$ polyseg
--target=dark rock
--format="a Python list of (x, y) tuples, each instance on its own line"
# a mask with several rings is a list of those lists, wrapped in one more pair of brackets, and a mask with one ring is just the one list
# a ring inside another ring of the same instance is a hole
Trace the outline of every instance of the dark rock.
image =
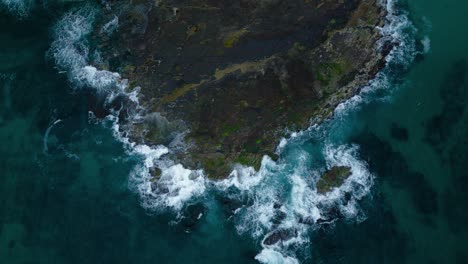
[(266, 237), (263, 241), (263, 244), (267, 245), (271, 245), (275, 244), (279, 242), (287, 241), (297, 236), (297, 230), (293, 229), (280, 229), (274, 231), (268, 235)]
[(288, 215), (284, 212), (280, 210), (276, 210), (275, 213), (274, 218), (273, 216), (272, 222), (275, 226), (279, 225), (287, 216)]

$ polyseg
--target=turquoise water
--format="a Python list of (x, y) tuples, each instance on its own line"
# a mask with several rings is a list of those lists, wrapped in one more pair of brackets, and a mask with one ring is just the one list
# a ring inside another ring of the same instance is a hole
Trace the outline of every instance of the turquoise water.
[[(142, 157), (128, 152), (128, 148), (114, 137), (110, 123), (96, 122), (87, 112), (95, 106), (94, 91), (74, 89), (67, 75), (56, 68), (54, 61), (47, 54), (54, 37), (53, 28), (71, 6), (35, 5), (26, 17), (19, 19), (17, 13), (3, 9), (0, 17), (0, 263), (259, 263), (254, 259), (262, 250), (261, 241), (275, 226), (270, 224), (281, 211), (286, 215), (280, 227), (294, 226), (302, 237), (300, 242), (274, 249), (286, 256), (275, 260), (294, 262), (293, 257), (304, 263), (468, 263), (466, 247), (468, 240), (468, 181), (463, 164), (468, 161), (468, 118), (465, 107), (467, 98), (468, 20), (465, 15), (468, 2), (455, 0), (439, 1), (409, 0), (398, 8), (407, 11), (417, 31), (408, 33), (417, 43), (416, 49), (422, 52), (426, 43), (426, 53), (417, 55), (407, 69), (397, 65), (384, 71), (389, 81), (377, 83), (355, 99), (331, 121), (289, 139), (283, 150), (278, 164), (265, 160), (262, 175), (253, 175), (254, 182), (236, 186), (206, 187), (205, 194), (186, 200), (182, 209), (161, 208), (155, 211), (144, 206), (143, 201), (156, 202), (136, 192), (130, 176), (142, 161)], [(313, 178), (328, 164), (350, 164), (353, 168), (353, 180), (340, 197), (332, 201), (332, 205), (321, 203), (310, 189), (304, 175)], [(305, 226), (293, 216), (298, 213), (312, 217), (315, 209), (335, 216), (332, 224)]]

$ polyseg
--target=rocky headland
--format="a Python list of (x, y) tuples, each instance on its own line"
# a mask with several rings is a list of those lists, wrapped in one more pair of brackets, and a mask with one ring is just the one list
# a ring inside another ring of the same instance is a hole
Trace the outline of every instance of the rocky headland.
[[(169, 154), (177, 161), (192, 169), (202, 169), (210, 179), (226, 178), (236, 163), (258, 168), (264, 154), (275, 159), (275, 150), (280, 140), (288, 131), (302, 129), (331, 116), (336, 106), (357, 93), (385, 64), (385, 57), (394, 45), (384, 41), (379, 27), (384, 26), (386, 11), (377, 0), (246, 0), (226, 1), (204, 0), (134, 0), (130, 1), (107, 1), (105, 11), (93, 36), (101, 51), (100, 60), (95, 62), (102, 68), (121, 73), (123, 77), (129, 79), (129, 89), (140, 89), (140, 104), (147, 110), (138, 120), (121, 117), (122, 126), (134, 141), (150, 145), (164, 144), (169, 145), (175, 141), (184, 142), (184, 148), (173, 148)], [(339, 167), (328, 171), (330, 182), (321, 182), (321, 191), (326, 192), (336, 184), (341, 184), (349, 174), (348, 168)], [(157, 178), (158, 170), (153, 171)]]

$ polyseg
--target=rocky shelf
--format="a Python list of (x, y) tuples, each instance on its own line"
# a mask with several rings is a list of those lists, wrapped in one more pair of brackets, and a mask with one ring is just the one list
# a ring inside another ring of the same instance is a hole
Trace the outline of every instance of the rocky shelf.
[[(383, 42), (379, 27), (384, 26), (386, 13), (376, 0), (241, 0), (234, 1), (202, 0), (136, 0), (131, 1), (109, 1), (107, 14), (99, 21), (102, 25), (94, 34), (104, 58), (101, 67), (119, 72), (131, 81), (129, 89), (140, 86), (140, 101), (148, 113), (142, 118), (125, 126), (134, 141), (151, 145), (169, 144), (182, 135), (186, 148), (173, 150), (169, 155), (189, 168), (202, 168), (211, 179), (226, 178), (236, 162), (258, 168), (264, 154), (275, 159), (275, 149), (286, 130), (298, 130), (331, 116), (335, 107), (358, 92), (385, 64), (385, 58), (393, 44)], [(117, 18), (119, 26), (116, 32), (109, 34), (102, 33), (103, 25)]]

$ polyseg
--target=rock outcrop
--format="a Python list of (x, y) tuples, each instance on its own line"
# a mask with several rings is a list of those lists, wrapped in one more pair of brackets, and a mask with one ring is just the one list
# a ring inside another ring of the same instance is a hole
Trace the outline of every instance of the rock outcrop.
[(192, 168), (202, 168), (210, 178), (219, 179), (227, 176), (236, 162), (258, 168), (263, 155), (275, 156), (274, 151), (285, 129), (301, 129), (330, 116), (337, 105), (358, 92), (385, 64), (385, 57), (392, 45), (380, 43), (382, 37), (378, 27), (384, 25), (385, 11), (375, 0), (251, 0), (225, 1), (203, 0), (159, 0), (153, 1), (138, 0), (129, 2), (107, 2), (110, 9), (101, 22), (103, 26), (117, 16), (119, 25), (116, 32), (111, 34), (96, 33), (104, 61), (101, 66), (120, 73), (130, 80), (130, 90), (137, 85), (141, 87), (141, 102), (149, 114), (138, 121), (126, 126), (135, 141), (150, 144), (168, 144), (182, 133), (187, 147), (170, 153), (175, 159)]

